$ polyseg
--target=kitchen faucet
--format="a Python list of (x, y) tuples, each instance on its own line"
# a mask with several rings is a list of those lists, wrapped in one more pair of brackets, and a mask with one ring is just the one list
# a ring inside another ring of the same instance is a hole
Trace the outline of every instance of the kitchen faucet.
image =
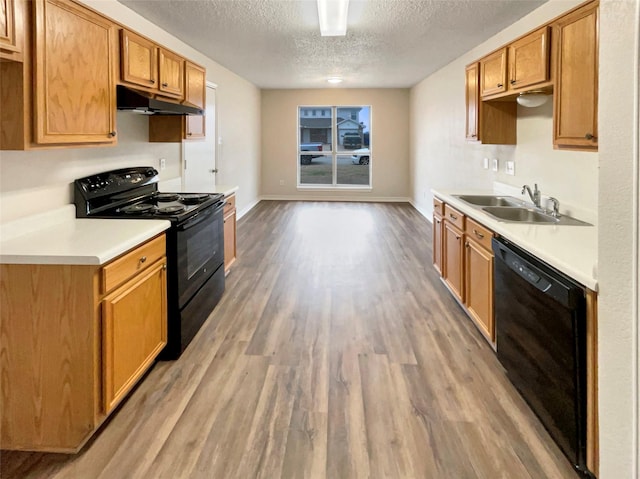
[(524, 184), (522, 188), (521, 194), (525, 194), (525, 191), (527, 191), (531, 199), (536, 207), (540, 208), (540, 192), (538, 189), (537, 184), (534, 184), (534, 188), (533, 193), (529, 185)]

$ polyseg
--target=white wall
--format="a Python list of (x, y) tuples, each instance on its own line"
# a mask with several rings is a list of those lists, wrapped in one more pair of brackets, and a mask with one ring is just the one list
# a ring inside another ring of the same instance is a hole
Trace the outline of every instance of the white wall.
[[(432, 207), (430, 190), (434, 188), (450, 190), (490, 189), (494, 180), (516, 186), (537, 183), (543, 194), (560, 199), (561, 206), (574, 205), (593, 213), (584, 219), (595, 221), (597, 206), (598, 153), (556, 151), (552, 145), (552, 103), (531, 110), (518, 105), (517, 146), (482, 145), (465, 141), (465, 66), (479, 59), (486, 54), (535, 28), (577, 5), (581, 1), (552, 0), (416, 85), (411, 91), (411, 157), (412, 201), (426, 216), (431, 217)], [(482, 168), (483, 157), (498, 158), (501, 172), (497, 173)], [(515, 160), (515, 177), (503, 173), (506, 160)]]
[[(306, 90), (262, 90), (262, 198), (318, 199), (396, 200), (407, 201), (409, 193), (409, 89), (310, 89)], [(297, 189), (297, 123), (298, 105), (371, 105), (372, 191), (353, 190), (325, 191)], [(280, 186), (280, 180), (284, 180), (284, 185)]]
[[(53, 149), (23, 152), (0, 151), (0, 221), (7, 221), (18, 217), (68, 204), (72, 201), (71, 183), (76, 178), (111, 169), (127, 166), (159, 166), (159, 158), (167, 159), (167, 169), (161, 172), (161, 180), (167, 180), (180, 175), (181, 169), (180, 144), (148, 143), (148, 119), (126, 112), (117, 112), (118, 146)], [(218, 148), (218, 184), (238, 185), (237, 204), (240, 213), (258, 200), (260, 172), (260, 90), (249, 82), (221, 66), (114, 0), (84, 0), (85, 4), (133, 30), (202, 65), (207, 69), (207, 80), (217, 83), (218, 135), (222, 137), (223, 145)]]
[(638, 428), (640, 424), (638, 404), (638, 340), (639, 318), (638, 314), (640, 237), (639, 195), (640, 177), (640, 164), (638, 149), (640, 138), (640, 126), (638, 118), (640, 104), (639, 67), (640, 2), (636, 0), (601, 0), (600, 37), (599, 149), (600, 153), (599, 197), (599, 372), (601, 479), (637, 479), (640, 475), (638, 460)]

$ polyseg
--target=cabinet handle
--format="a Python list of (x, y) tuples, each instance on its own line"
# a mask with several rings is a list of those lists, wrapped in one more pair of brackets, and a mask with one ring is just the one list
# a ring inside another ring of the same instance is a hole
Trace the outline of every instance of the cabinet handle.
[(479, 232), (475, 229), (473, 229), (473, 233), (478, 237), (481, 239), (484, 238), (484, 234), (483, 234)]
[(593, 135), (589, 133), (585, 134), (585, 139), (590, 140), (595, 139), (594, 135)]
[(155, 80), (151, 79), (149, 81), (150, 84), (155, 84)]
[(165, 264), (163, 264), (162, 267), (163, 270), (166, 270), (167, 269), (167, 265)]
[(111, 131), (110, 133), (109, 131), (109, 136), (112, 137), (116, 137), (117, 133), (116, 131)]
[(162, 87), (167, 87), (168, 85), (168, 83), (162, 83)]
[(504, 85), (502, 83), (498, 83), (497, 86), (498, 88), (502, 88)]
[(139, 260), (139, 261), (141, 264), (145, 262), (146, 262), (147, 258), (146, 256), (142, 256)]
[(456, 220), (459, 218), (457, 216), (450, 213), (449, 215), (451, 219)]
[(509, 81), (511, 82), (510, 83), (513, 85), (517, 82), (515, 81), (517, 80), (513, 79)]
[(468, 246), (470, 246), (468, 241), (466, 242), (465, 243), (465, 247), (468, 248), (470, 247)]

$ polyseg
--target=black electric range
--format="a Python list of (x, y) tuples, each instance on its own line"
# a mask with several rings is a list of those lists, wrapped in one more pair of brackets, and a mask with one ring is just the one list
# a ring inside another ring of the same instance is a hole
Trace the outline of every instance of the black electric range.
[(168, 219), (172, 226), (166, 231), (167, 247), (167, 276), (168, 342), (160, 356), (164, 359), (174, 359), (180, 356), (215, 307), (224, 292), (224, 246), (223, 215), (224, 197), (220, 194), (198, 193), (167, 193), (158, 191), (158, 171), (151, 167), (134, 167), (105, 172), (74, 180), (74, 197), (77, 218), (97, 218)]

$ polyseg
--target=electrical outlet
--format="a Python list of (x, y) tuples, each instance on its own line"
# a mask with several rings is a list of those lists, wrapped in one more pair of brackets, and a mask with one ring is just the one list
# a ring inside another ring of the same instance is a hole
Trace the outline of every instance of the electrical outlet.
[(515, 162), (513, 161), (508, 161), (506, 162), (505, 171), (507, 175), (515, 176)]
[(279, 182), (280, 186), (284, 186), (285, 185), (285, 181), (284, 180), (280, 180)]
[(484, 159), (483, 157), (483, 168), (485, 169), (489, 169), (489, 158), (485, 157)]
[(499, 171), (499, 161), (497, 158), (493, 158), (495, 159), (492, 159), (492, 171), (497, 172)]
[(222, 136), (219, 136), (218, 139), (218, 145), (222, 145), (223, 144), (223, 140)]
[(159, 166), (161, 171), (165, 169), (166, 167), (166, 159), (164, 158), (160, 158), (159, 162)]

